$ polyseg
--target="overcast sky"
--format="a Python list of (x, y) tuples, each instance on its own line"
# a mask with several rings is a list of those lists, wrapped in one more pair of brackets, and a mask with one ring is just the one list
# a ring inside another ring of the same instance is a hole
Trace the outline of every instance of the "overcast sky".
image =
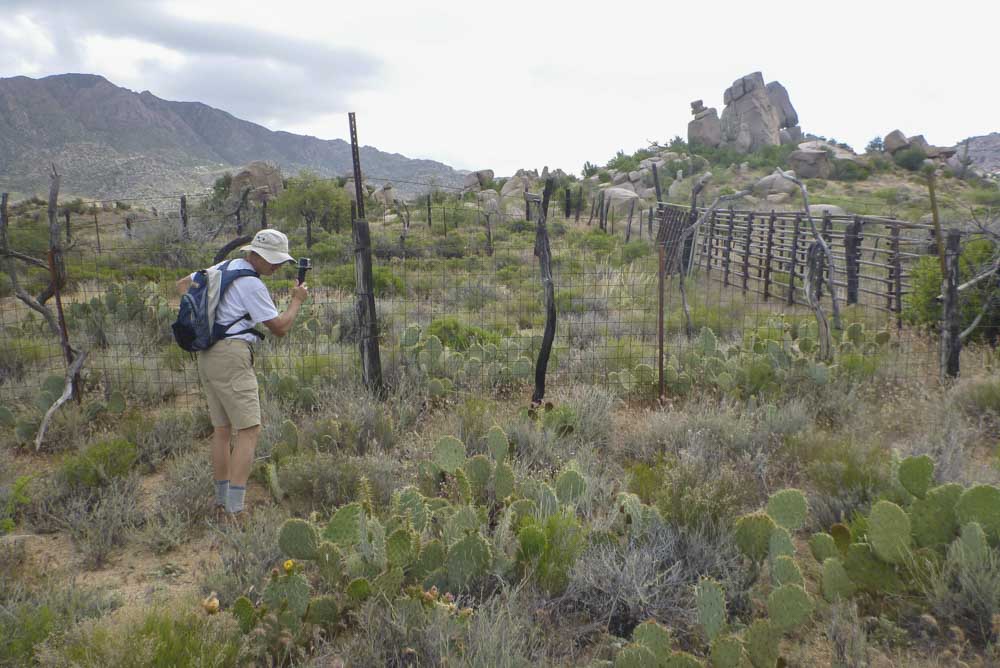
[(346, 111), (357, 111), (360, 142), (412, 157), (434, 158), (462, 169), (492, 168), (500, 175), (547, 165), (578, 173), (585, 160), (603, 163), (620, 148), (628, 151), (686, 133), (691, 99), (722, 109), (722, 92), (737, 77), (756, 70), (786, 86), (804, 130), (851, 143), (859, 152), (870, 139), (898, 127), (908, 135), (923, 133), (932, 144), (950, 145), (966, 137), (1000, 130), (999, 32), (1000, 2), (952, 0), (922, 10), (921, 3), (873, 0), (828, 2), (571, 2), (369, 2), (213, 0), (0, 0), (0, 76), (40, 76), (68, 72), (96, 73), (135, 91), (148, 90), (165, 99), (201, 101), (270, 128), (329, 138), (348, 138)]

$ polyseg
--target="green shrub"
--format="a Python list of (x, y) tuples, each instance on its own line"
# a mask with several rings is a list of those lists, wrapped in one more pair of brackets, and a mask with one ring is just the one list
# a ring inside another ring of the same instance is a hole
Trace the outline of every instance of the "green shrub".
[(464, 324), (455, 317), (446, 316), (432, 321), (425, 332), (427, 336), (437, 336), (442, 344), (454, 350), (462, 351), (466, 350), (474, 343), (478, 342), (482, 344), (492, 343), (496, 345), (500, 344), (500, 335), (490, 332), (478, 327)]
[(537, 576), (542, 587), (551, 594), (559, 594), (565, 590), (569, 580), (569, 572), (585, 545), (585, 531), (572, 513), (562, 512), (551, 515), (546, 521), (544, 529), (546, 540), (545, 548), (539, 560)]
[(869, 178), (871, 171), (869, 167), (851, 160), (833, 160), (833, 172), (832, 179), (840, 181), (861, 181)]
[[(345, 292), (354, 292), (356, 288), (354, 264), (350, 263), (319, 271), (319, 284), (341, 290)], [(404, 285), (402, 279), (394, 274), (390, 268), (382, 265), (374, 265), (372, 269), (373, 282), (376, 297), (404, 294)]]
[(910, 147), (896, 152), (893, 156), (893, 160), (897, 166), (901, 167), (910, 171), (918, 171), (922, 168), (924, 160), (928, 157), (921, 149), (914, 147)]
[(137, 460), (138, 456), (137, 446), (132, 442), (122, 439), (116, 439), (96, 443), (84, 449), (79, 454), (67, 456), (61, 467), (61, 475), (68, 486), (72, 488), (96, 488), (104, 485), (116, 478), (122, 477), (130, 470)]

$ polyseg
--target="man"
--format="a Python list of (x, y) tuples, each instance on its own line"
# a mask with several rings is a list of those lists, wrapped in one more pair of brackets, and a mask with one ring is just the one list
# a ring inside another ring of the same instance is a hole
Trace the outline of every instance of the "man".
[[(229, 324), (226, 336), (198, 355), (198, 371), (208, 402), (213, 429), (212, 456), (216, 495), (216, 505), (234, 517), (244, 509), (245, 490), (261, 428), (260, 402), (251, 346), (263, 335), (250, 331), (257, 323), (263, 323), (273, 336), (284, 337), (290, 330), (302, 304), (308, 296), (307, 286), (303, 284), (292, 288), (290, 305), (280, 315), (266, 287), (259, 277), (243, 276), (234, 280), (218, 305), (215, 316), (216, 323)], [(288, 238), (277, 230), (265, 229), (256, 234), (251, 244), (242, 248), (246, 258), (231, 261), (227, 270), (251, 269), (262, 276), (270, 276), (286, 263), (296, 261), (288, 252)], [(195, 273), (176, 281), (178, 293), (184, 295), (194, 280)], [(235, 448), (229, 449), (234, 429), (236, 433)]]

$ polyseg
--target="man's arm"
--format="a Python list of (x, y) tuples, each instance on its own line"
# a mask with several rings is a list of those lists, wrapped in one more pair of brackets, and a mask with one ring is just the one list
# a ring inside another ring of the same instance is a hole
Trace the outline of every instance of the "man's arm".
[(193, 282), (189, 275), (182, 278), (175, 282), (175, 286), (180, 297), (187, 293), (188, 290)]
[(308, 296), (307, 286), (304, 284), (292, 287), (291, 294), (291, 300), (289, 305), (283, 313), (276, 317), (263, 323), (274, 336), (279, 337), (283, 337), (290, 331), (302, 304)]

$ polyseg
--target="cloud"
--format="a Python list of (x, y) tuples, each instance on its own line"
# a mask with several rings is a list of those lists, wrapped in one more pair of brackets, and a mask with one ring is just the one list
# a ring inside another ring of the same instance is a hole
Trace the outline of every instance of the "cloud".
[(338, 47), (298, 37), (219, 21), (196, 20), (174, 12), (163, 1), (138, 3), (116, 0), (81, 3), (69, 0), (13, 0), (8, 10), (14, 16), (13, 27), (20, 39), (4, 39), (5, 52), (0, 58), (0, 76), (51, 74), (91, 68), (92, 73), (105, 75), (117, 84), (151, 92), (167, 99), (197, 100), (277, 129), (304, 121), (320, 111), (338, 112), (346, 109), (350, 95), (370, 86), (381, 69), (381, 62), (364, 50)]

